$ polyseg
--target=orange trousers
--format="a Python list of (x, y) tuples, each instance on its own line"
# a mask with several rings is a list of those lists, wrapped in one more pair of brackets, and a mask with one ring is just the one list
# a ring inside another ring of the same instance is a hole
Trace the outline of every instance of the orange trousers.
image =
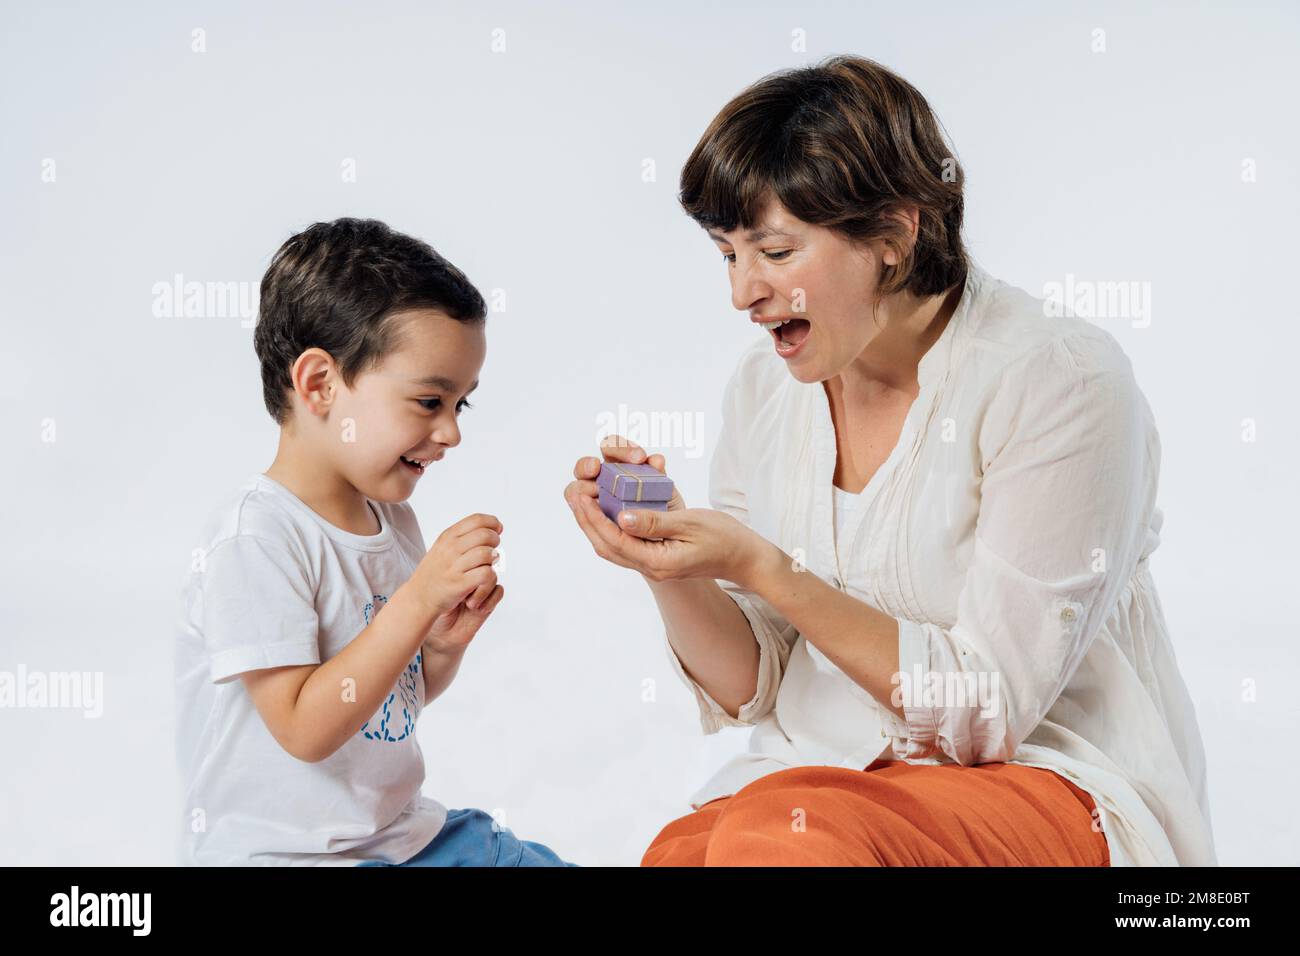
[(879, 759), (863, 770), (818, 766), (792, 768), (767, 775), (730, 796), (717, 799), (666, 825), (643, 855), (641, 866), (1109, 866), (1109, 848), (1099, 823), (1094, 823), (1094, 802), (1086, 792), (1051, 770), (998, 762), (974, 766), (919, 764)]

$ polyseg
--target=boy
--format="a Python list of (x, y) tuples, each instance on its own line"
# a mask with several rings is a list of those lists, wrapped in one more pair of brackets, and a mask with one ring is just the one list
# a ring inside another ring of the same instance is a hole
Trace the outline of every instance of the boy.
[(569, 865), (541, 844), (520, 841), (480, 810), (450, 810), (420, 793), (425, 770), (414, 727), (422, 706), (449, 686), (469, 643), (504, 595), (493, 568), (503, 527), (495, 515), (471, 514), (445, 530), (427, 551), (408, 498), (426, 469), (460, 441), (458, 418), (484, 361), (486, 308), (481, 295), (459, 270), (425, 244), (373, 220), (342, 219), (314, 225), (283, 243), (262, 280), (255, 340), (266, 407), (281, 429), (277, 457), (210, 517), (186, 592), (186, 619), (177, 653), (177, 750), (186, 787), (183, 862), (224, 865)]

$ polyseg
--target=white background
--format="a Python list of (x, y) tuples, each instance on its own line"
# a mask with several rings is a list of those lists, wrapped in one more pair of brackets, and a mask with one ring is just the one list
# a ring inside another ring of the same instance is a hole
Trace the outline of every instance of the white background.
[[(1103, 321), (1131, 357), (1162, 432), (1164, 535), (1151, 564), (1207, 746), (1215, 839), (1222, 864), (1300, 862), (1296, 813), (1297, 648), (1296, 363), (1296, 8), (1289, 4), (1085, 4), (1049, 12), (1030, 2), (976, 13), (963, 4), (738, 5), (374, 4), (5, 4), (0, 42), (0, 286), (3, 290), (0, 670), (103, 671), (106, 701), (99, 720), (64, 709), (0, 710), (0, 863), (170, 864), (183, 820), (173, 754), (172, 643), (191, 552), (208, 509), (273, 458), (277, 433), (263, 407), (250, 331), (238, 318), (157, 318), (152, 286), (173, 279), (257, 283), (278, 244), (305, 225), (343, 215), (374, 216), (428, 241), (507, 307), (489, 316), (489, 354), (460, 445), (424, 477), (412, 499), (427, 539), (472, 510), (502, 517), (507, 598), (471, 648), (456, 684), (426, 711), (418, 729), (429, 772), (424, 791), (448, 805), (501, 810), (513, 830), (583, 864), (631, 864), (709, 773), (745, 743), (745, 730), (703, 738), (692, 699), (670, 671), (656, 608), (638, 576), (598, 560), (560, 497), (576, 457), (595, 451), (599, 416), (628, 410), (704, 416), (699, 442), (660, 445), (689, 503), (703, 506), (723, 382), (756, 330), (731, 306), (723, 260), (674, 199), (681, 163), (726, 99), (767, 72), (848, 51), (880, 60), (919, 87), (940, 115), (967, 174), (967, 243), (986, 270), (1037, 295), (1064, 278), (1152, 283), (1151, 326)], [(191, 51), (193, 29), (205, 30), (206, 53)], [(806, 30), (807, 52), (791, 51), (796, 29)], [(1254, 160), (1257, 182), (1242, 182), (1243, 161)], [(1243, 419), (1255, 420), (1256, 441), (1243, 441)]]

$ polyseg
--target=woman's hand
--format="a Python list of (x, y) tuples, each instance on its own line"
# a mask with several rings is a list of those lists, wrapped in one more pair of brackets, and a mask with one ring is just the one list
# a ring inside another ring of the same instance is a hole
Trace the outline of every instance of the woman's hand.
[[(621, 525), (614, 525), (599, 508), (596, 479), (602, 462), (595, 457), (583, 457), (574, 466), (575, 481), (566, 486), (564, 494), (582, 531), (587, 535), (598, 557), (639, 572), (650, 581), (666, 581), (696, 578), (719, 578), (747, 587), (757, 564), (774, 546), (730, 515), (709, 509), (688, 509), (676, 488), (666, 512), (643, 510), (627, 511), (620, 515)], [(665, 472), (664, 456), (657, 454), (649, 456), (638, 446), (618, 436), (608, 436), (600, 445), (605, 460), (629, 463), (646, 463), (660, 472)]]

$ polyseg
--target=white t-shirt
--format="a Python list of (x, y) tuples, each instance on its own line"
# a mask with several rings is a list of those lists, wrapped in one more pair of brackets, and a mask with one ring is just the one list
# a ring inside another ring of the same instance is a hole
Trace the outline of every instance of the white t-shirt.
[(184, 598), (184, 621), (176, 651), (177, 755), (184, 785), (181, 861), (189, 865), (354, 865), (365, 860), (402, 863), (429, 843), (446, 821), (446, 807), (420, 794), (425, 768), (414, 728), (425, 698), (421, 654), (416, 654), (382, 706), (350, 740), (325, 760), (309, 764), (288, 754), (272, 736), (237, 675), (253, 669), (322, 663), (337, 654), (367, 626), (426, 553), (417, 520), (408, 503), (369, 502), (383, 526), (378, 535), (357, 535), (333, 526), (277, 481), (257, 473), (208, 518)]

